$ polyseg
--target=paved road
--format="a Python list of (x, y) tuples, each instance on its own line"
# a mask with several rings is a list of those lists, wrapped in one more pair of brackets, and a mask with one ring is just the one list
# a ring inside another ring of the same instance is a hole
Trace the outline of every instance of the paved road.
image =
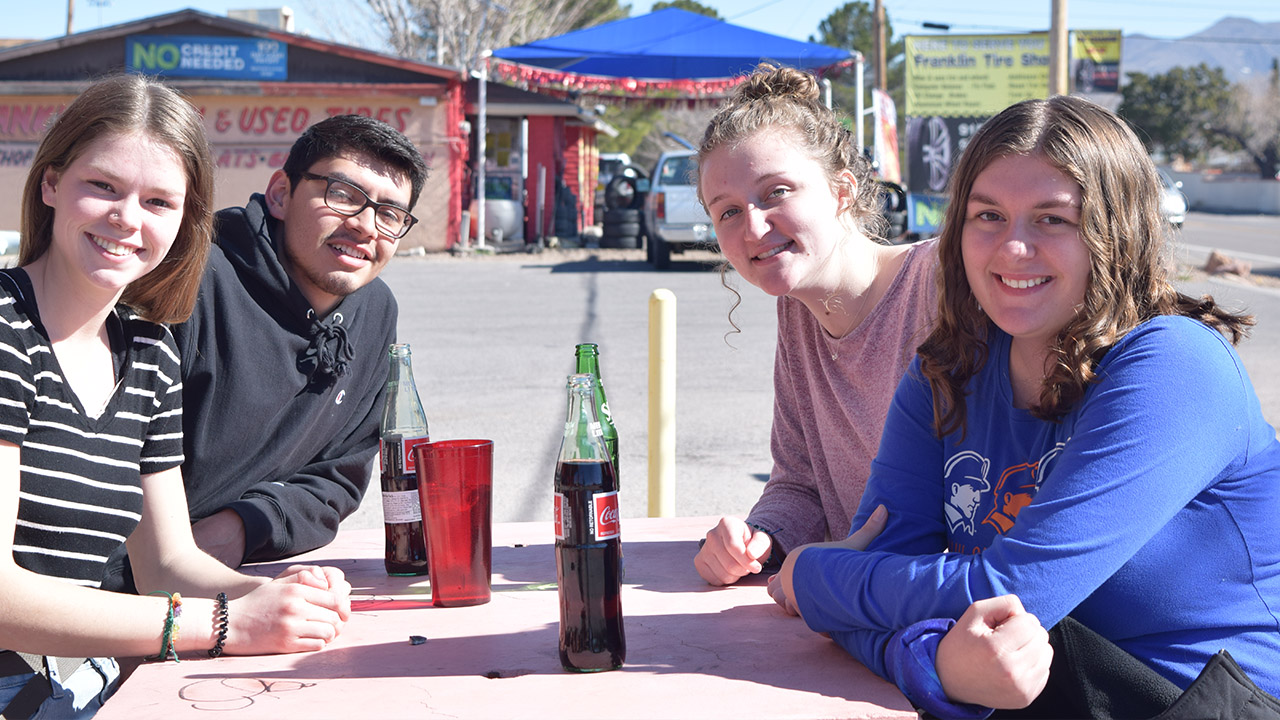
[(1255, 272), (1274, 278), (1280, 278), (1280, 217), (1261, 215), (1232, 215), (1201, 213), (1190, 213), (1182, 231), (1182, 246), (1185, 252), (1184, 259), (1195, 258), (1202, 261), (1211, 249), (1218, 249), (1228, 254), (1251, 263)]
[[(434, 438), (481, 436), (495, 439), (495, 521), (550, 519), (552, 478), (565, 409), (564, 377), (573, 369), (573, 345), (584, 340), (601, 344), (603, 374), (621, 438), (621, 508), (625, 518), (647, 514), (647, 345), (649, 296), (657, 288), (668, 288), (678, 297), (676, 513), (684, 516), (746, 512), (757, 497), (770, 469), (768, 445), (771, 414), (773, 349), (776, 326), (773, 300), (749, 285), (743, 288), (742, 303), (732, 314), (743, 332), (733, 334), (727, 317), (735, 296), (722, 286), (711, 254), (699, 254), (700, 261), (676, 260), (670, 273), (654, 273), (638, 251), (579, 250), (485, 257), (398, 257), (383, 274), (401, 303), (400, 338), (412, 345), (415, 372)], [(1254, 336), (1240, 348), (1272, 424), (1280, 424), (1280, 378), (1276, 378), (1274, 357), (1280, 356), (1280, 278), (1265, 286), (1184, 272), (1178, 284), (1188, 293), (1207, 293), (1259, 316)], [(1263, 279), (1280, 277), (1280, 217), (1189, 215), (1176, 254), (1187, 267), (1198, 266), (1214, 248), (1250, 261)], [(372, 492), (349, 526), (376, 526), (382, 516), (377, 494)]]

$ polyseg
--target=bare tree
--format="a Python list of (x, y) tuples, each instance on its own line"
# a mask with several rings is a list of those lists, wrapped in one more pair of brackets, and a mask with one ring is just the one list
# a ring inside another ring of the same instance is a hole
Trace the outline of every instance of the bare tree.
[(421, 60), (434, 59), (423, 52), (427, 38), (421, 29), (424, 18), (422, 10), (409, 0), (366, 0), (368, 7), (372, 12), (376, 23), (382, 26), (386, 33), (386, 39), (390, 50), (403, 57)]
[(1279, 176), (1280, 172), (1280, 61), (1274, 61), (1268, 78), (1259, 78), (1252, 82), (1238, 84), (1233, 89), (1234, 101), (1215, 122), (1206, 125), (1206, 131), (1227, 139), (1235, 146), (1247, 154), (1262, 178), (1267, 179)]
[(619, 7), (616, 0), (467, 0), (364, 0), (394, 53), (405, 57), (457, 66), (470, 70), (478, 67), (483, 52), (553, 36), (601, 22), (625, 17), (630, 7)]
[(679, 107), (664, 109), (657, 117), (651, 129), (639, 142), (631, 154), (633, 162), (650, 169), (656, 162), (662, 152), (675, 149), (682, 149), (684, 145), (671, 138), (668, 133), (678, 136), (696, 147), (701, 142), (706, 126), (718, 108), (711, 106), (699, 108)]

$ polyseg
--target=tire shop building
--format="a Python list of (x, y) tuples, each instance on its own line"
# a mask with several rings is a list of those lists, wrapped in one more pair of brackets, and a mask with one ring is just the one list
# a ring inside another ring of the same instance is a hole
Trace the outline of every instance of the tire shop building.
[[(413, 211), (420, 223), (401, 241), (402, 250), (443, 251), (474, 233), (464, 222), (471, 208), (478, 108), (467, 100), (478, 96), (478, 83), (457, 68), (409, 60), (279, 30), (271, 27), (190, 9), (0, 50), (0, 183), (13, 190), (0, 197), (0, 230), (16, 230), (20, 224), (21, 187), (48, 122), (95, 77), (124, 70), (159, 75), (201, 110), (217, 164), (214, 209), (244, 204), (251, 193), (263, 191), (272, 172), (281, 166), (295, 138), (310, 125), (332, 115), (354, 113), (380, 118), (407, 135), (433, 170)], [(531, 242), (562, 227), (576, 235), (585, 216), (577, 208), (573, 224), (557, 224), (556, 187), (561, 184), (583, 198), (582, 187), (595, 188), (595, 134), (608, 126), (593, 121), (574, 104), (513, 89), (511, 96), (491, 82), (486, 149), (489, 193), (509, 201), (485, 213), (520, 229)], [(541, 234), (534, 193), (539, 166), (545, 169)], [(493, 221), (486, 219), (487, 236), (492, 238)]]

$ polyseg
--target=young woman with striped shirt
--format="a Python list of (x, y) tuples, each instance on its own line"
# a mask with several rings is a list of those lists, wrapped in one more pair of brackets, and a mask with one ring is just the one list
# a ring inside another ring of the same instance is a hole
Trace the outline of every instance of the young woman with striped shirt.
[[(181, 321), (191, 313), (210, 242), (214, 166), (199, 114), (190, 104), (158, 82), (133, 75), (110, 77), (87, 88), (52, 124), (33, 160), (23, 196), (22, 238), (17, 267), (0, 272), (0, 649), (0, 710), (7, 716), (87, 717), (93, 714), (114, 688), (119, 672), (111, 657), (295, 652), (320, 649), (336, 636), (349, 615), (349, 586), (338, 570), (299, 566), (272, 580), (239, 574), (199, 550), (192, 539), (180, 469), (183, 456), (179, 357), (165, 323)], [(106, 557), (127, 540), (140, 596), (98, 590)]]

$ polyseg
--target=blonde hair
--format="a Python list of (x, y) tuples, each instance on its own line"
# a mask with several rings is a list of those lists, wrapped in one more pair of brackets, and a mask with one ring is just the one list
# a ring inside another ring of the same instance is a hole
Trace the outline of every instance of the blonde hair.
[(212, 204), (214, 164), (201, 118), (194, 107), (174, 91), (154, 80), (135, 74), (110, 76), (89, 86), (59, 115), (45, 135), (34, 158), (24, 188), (18, 265), (27, 265), (43, 256), (51, 245), (54, 210), (44, 203), (41, 187), (46, 171), (62, 172), (78, 158), (89, 145), (106, 135), (140, 133), (173, 149), (183, 163), (187, 184), (182, 220), (173, 245), (159, 266), (127, 286), (120, 300), (146, 320), (159, 323), (184, 322), (192, 312), (212, 239)]

